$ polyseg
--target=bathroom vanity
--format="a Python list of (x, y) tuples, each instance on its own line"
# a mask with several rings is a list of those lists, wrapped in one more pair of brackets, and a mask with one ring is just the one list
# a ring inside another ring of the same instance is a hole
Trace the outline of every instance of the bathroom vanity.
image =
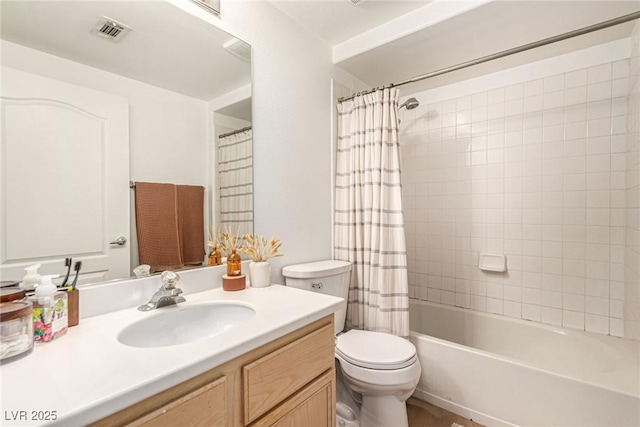
[[(80, 302), (86, 313), (77, 327), (71, 328), (64, 337), (36, 347), (31, 355), (0, 367), (1, 384), (2, 426), (64, 425), (205, 425), (238, 426), (335, 425), (334, 327), (333, 314), (343, 299), (278, 285), (226, 293), (220, 287), (216, 266), (181, 273), (180, 284), (187, 302), (142, 313), (136, 305), (145, 303), (160, 283), (159, 276), (104, 285), (81, 291)], [(211, 304), (238, 305), (251, 308), (256, 315), (214, 335), (178, 344), (141, 346), (122, 344), (122, 331), (153, 318), (169, 318), (178, 312), (189, 312)], [(105, 301), (113, 302), (106, 312)], [(99, 315), (97, 300), (102, 300)]]
[(92, 426), (139, 425), (151, 426), (158, 425), (259, 426), (329, 426), (335, 424), (335, 381), (333, 339), (333, 314), (323, 318), (204, 373), (98, 421)]

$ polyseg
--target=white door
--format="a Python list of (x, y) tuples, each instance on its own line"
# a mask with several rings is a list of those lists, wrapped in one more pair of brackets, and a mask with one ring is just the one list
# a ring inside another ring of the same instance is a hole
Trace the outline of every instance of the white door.
[[(130, 276), (129, 167), (129, 140), (128, 101), (123, 98), (6, 67), (1, 67), (0, 112), (1, 116), (0, 175), (1, 194), (0, 199), (0, 277), (4, 280), (23, 278), (25, 266), (41, 263), (40, 274), (63, 274), (66, 270), (64, 263), (65, 257), (72, 257), (74, 261), (82, 261), (81, 279), (83, 283)], [(128, 242), (122, 246), (109, 243), (123, 236)]]

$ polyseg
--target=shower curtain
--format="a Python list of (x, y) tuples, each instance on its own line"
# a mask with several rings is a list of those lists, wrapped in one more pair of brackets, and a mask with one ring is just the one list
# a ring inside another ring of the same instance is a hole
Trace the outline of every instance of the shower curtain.
[(218, 172), (220, 216), (217, 223), (224, 230), (228, 226), (235, 232), (240, 227), (240, 235), (253, 232), (253, 180), (252, 131), (251, 129), (222, 137), (218, 139)]
[(351, 281), (348, 300), (347, 327), (391, 333), (399, 336), (408, 337), (409, 333), (408, 283), (403, 213), (401, 197), (401, 180), (398, 133), (398, 90), (391, 88), (356, 97), (338, 104), (338, 136), (335, 197), (334, 254), (336, 259), (352, 262)]

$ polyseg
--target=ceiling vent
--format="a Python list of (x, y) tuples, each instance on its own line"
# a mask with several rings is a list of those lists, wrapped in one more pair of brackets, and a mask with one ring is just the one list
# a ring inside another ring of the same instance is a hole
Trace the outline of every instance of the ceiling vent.
[(239, 39), (235, 38), (230, 40), (223, 44), (223, 48), (228, 52), (237, 57), (247, 62), (251, 63), (251, 45)]
[(104, 16), (99, 19), (95, 27), (91, 31), (91, 33), (100, 37), (110, 40), (114, 42), (118, 42), (132, 29), (126, 25)]

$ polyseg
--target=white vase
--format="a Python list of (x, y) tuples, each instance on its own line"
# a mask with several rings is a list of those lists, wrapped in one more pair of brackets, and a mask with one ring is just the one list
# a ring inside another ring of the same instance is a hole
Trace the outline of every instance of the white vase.
[(270, 284), (270, 280), (271, 270), (269, 262), (253, 262), (253, 261), (249, 263), (250, 283), (252, 287), (257, 288), (269, 286)]

